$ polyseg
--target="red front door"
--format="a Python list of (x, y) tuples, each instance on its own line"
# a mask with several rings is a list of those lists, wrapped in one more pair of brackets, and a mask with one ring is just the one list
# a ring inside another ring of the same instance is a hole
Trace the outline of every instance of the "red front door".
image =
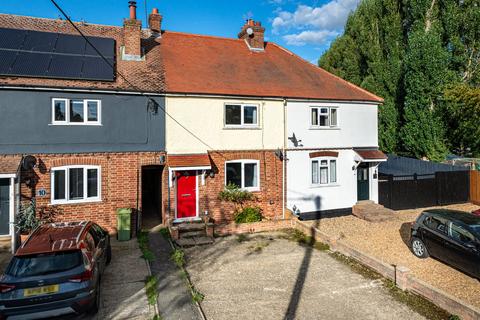
[(189, 172), (181, 172), (177, 173), (177, 208), (177, 218), (192, 218), (196, 217), (197, 210), (196, 205), (197, 201), (196, 200), (197, 195), (196, 192), (196, 176), (195, 172), (187, 171)]

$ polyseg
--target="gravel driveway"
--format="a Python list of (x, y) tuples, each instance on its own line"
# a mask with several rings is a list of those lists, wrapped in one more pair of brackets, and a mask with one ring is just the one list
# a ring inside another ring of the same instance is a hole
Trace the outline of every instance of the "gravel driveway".
[(424, 319), (413, 311), (407, 306), (394, 299), (388, 292), (380, 280), (370, 280), (355, 272), (349, 267), (338, 261), (327, 253), (280, 238), (275, 234), (265, 234), (249, 235), (249, 240), (240, 242), (238, 237), (233, 236), (217, 239), (214, 245), (186, 249), (187, 267), (194, 285), (205, 297), (202, 306), (208, 319), (386, 319)]
[[(318, 229), (333, 237), (338, 237), (345, 241), (355, 248), (389, 264), (402, 265), (410, 269), (416, 277), (476, 307), (480, 307), (480, 281), (468, 276), (461, 272), (433, 258), (423, 259), (418, 259), (411, 253), (407, 244), (409, 240), (410, 232), (409, 223), (415, 220), (424, 209), (407, 210), (397, 211), (397, 216), (395, 220), (378, 223), (370, 223), (352, 216), (327, 219), (323, 219), (319, 221)], [(441, 207), (466, 211), (471, 211), (480, 207), (470, 204), (461, 204)]]

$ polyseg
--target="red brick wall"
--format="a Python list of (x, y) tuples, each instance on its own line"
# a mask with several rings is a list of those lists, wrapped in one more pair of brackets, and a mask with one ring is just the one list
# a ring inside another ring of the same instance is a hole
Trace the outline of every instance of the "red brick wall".
[[(69, 154), (42, 154), (34, 155), (37, 159), (37, 166), (30, 172), (22, 172), (21, 196), (24, 203), (36, 194), (37, 208), (45, 206), (50, 209), (51, 192), (50, 188), (51, 178), (51, 168), (68, 165), (97, 165), (101, 167), (101, 201), (76, 204), (63, 204), (54, 206), (60, 213), (55, 219), (59, 221), (93, 220), (112, 233), (116, 233), (116, 209), (125, 207), (141, 210), (141, 167), (148, 165), (158, 165), (160, 153), (150, 152), (142, 153), (103, 153)], [(36, 182), (33, 189), (26, 185), (25, 181), (32, 176)], [(45, 189), (48, 193), (44, 196), (38, 195), (39, 189)]]
[(141, 56), (141, 21), (137, 20), (129, 20), (124, 20), (124, 36), (125, 54), (132, 55)]
[[(201, 177), (199, 177), (199, 214), (202, 215), (207, 209), (210, 217), (214, 219), (215, 224), (224, 224), (233, 221), (235, 211), (233, 204), (218, 200), (218, 194), (225, 188), (225, 161), (244, 159), (252, 159), (259, 160), (260, 166), (260, 191), (254, 193), (256, 200), (248, 205), (260, 207), (263, 211), (263, 215), (268, 219), (282, 219), (282, 162), (275, 155), (274, 151), (209, 151), (215, 173), (215, 178), (205, 177), (205, 185), (201, 185)], [(171, 209), (170, 216), (173, 220), (175, 216), (175, 189), (172, 182), (172, 187), (170, 190)], [(167, 176), (164, 184), (169, 180)]]

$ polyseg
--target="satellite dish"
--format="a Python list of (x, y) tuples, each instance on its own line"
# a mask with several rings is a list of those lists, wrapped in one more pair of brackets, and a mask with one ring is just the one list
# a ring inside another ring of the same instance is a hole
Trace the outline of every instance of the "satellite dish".
[(22, 168), (27, 171), (30, 170), (32, 170), (35, 166), (37, 162), (37, 160), (34, 156), (30, 155), (26, 155), (28, 156), (23, 157), (22, 162)]
[(252, 35), (254, 31), (252, 31), (254, 30), (250, 27), (246, 29), (246, 33), (249, 35)]

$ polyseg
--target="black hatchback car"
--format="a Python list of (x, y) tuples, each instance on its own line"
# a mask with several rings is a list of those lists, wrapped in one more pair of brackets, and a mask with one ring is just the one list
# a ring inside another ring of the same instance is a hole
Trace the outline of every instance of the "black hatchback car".
[(423, 212), (417, 219), (412, 226), (411, 231), (411, 250), (418, 258), (425, 258), (432, 256), (474, 277), (480, 279), (480, 217), (469, 213), (460, 211), (443, 209), (431, 209)]

